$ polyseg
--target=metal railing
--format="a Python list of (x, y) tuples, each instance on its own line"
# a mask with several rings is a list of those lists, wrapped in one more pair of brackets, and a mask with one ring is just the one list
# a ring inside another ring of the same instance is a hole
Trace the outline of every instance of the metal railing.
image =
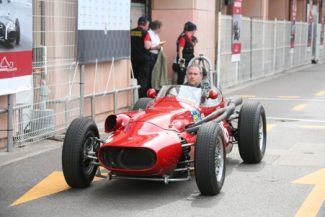
[[(282, 21), (278, 20), (270, 21), (244, 17), (242, 18), (241, 39), (242, 48), (241, 53), (241, 58), (240, 62), (232, 62), (231, 59), (232, 31), (231, 33), (232, 20), (231, 16), (219, 14), (219, 33), (217, 70), (219, 74), (219, 84), (224, 87), (229, 87), (268, 76), (277, 74), (290, 69), (300, 66), (311, 64), (312, 60), (315, 58), (312, 53), (312, 47), (307, 46), (308, 23), (296, 22), (295, 45), (294, 49), (290, 48), (291, 21)], [(316, 49), (319, 51), (319, 60), (324, 60), (325, 56), (325, 49), (317, 43)]]
[[(42, 140), (64, 132), (67, 128), (72, 120), (81, 115), (70, 115), (71, 109), (69, 108), (72, 104), (77, 103), (79, 104), (80, 98), (78, 97), (69, 97), (61, 99), (49, 100), (46, 102), (48, 107), (55, 107), (58, 105), (63, 105), (63, 109), (60, 114), (64, 114), (63, 123), (59, 124), (58, 123), (54, 124), (55, 116), (58, 116), (58, 113), (51, 110), (37, 110), (36, 114), (32, 116), (28, 124), (24, 125), (23, 117), (24, 110), (33, 111), (33, 105), (18, 105), (14, 107), (11, 99), (12, 95), (8, 95), (8, 100), (8, 109), (2, 108), (0, 110), (0, 114), (7, 113), (8, 121), (8, 134), (7, 151), (10, 152), (16, 146), (20, 147), (30, 143)], [(141, 86), (138, 85), (125, 88), (116, 89), (111, 91), (95, 93), (84, 96), (84, 99), (90, 100), (90, 117), (95, 120), (96, 118), (96, 98), (104, 97), (112, 95), (113, 97), (113, 110), (108, 112), (112, 112), (117, 113), (119, 108), (119, 98), (117, 94), (131, 91), (133, 96), (133, 104), (136, 99), (135, 91)], [(75, 110), (79, 111), (79, 107)], [(14, 124), (16, 118), (16, 124)]]

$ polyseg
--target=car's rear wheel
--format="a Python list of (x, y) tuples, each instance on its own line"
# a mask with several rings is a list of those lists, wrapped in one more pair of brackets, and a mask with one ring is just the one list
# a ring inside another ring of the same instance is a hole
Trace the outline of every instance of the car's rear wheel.
[(146, 108), (149, 103), (150, 102), (154, 99), (150, 98), (144, 97), (146, 98), (142, 98), (138, 99), (138, 101), (134, 104), (133, 109), (133, 110), (146, 109)]
[(74, 188), (83, 188), (88, 187), (91, 183), (95, 175), (98, 166), (96, 164), (97, 160), (88, 156), (92, 155), (94, 157), (96, 156), (95, 152), (97, 141), (93, 139), (96, 137), (99, 138), (98, 128), (93, 120), (86, 118), (78, 118), (73, 120), (68, 129), (64, 140), (62, 152), (62, 167), (65, 179), (68, 185)]
[(239, 152), (241, 157), (245, 163), (259, 163), (263, 158), (265, 153), (266, 147), (266, 136), (267, 138), (266, 129), (266, 122), (265, 111), (263, 107), (259, 102), (255, 101), (246, 101), (243, 105), (240, 111), (239, 117), (238, 128), (238, 142)]
[(204, 124), (199, 130), (197, 135), (197, 139), (195, 149), (195, 174), (196, 182), (201, 194), (206, 195), (215, 195), (219, 193), (223, 185), (225, 177), (225, 150), (223, 138), (223, 134), (222, 130), (218, 124), (210, 122), (211, 123)]
[(16, 18), (15, 23), (16, 37), (16, 45), (19, 45), (20, 41), (20, 24), (18, 18)]

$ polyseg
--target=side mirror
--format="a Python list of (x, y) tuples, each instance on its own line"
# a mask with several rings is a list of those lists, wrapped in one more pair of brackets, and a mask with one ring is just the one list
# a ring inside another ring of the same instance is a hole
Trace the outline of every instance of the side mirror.
[(211, 99), (216, 99), (218, 96), (218, 92), (215, 90), (211, 89), (209, 92), (208, 98)]
[(157, 95), (157, 93), (155, 89), (151, 88), (147, 90), (147, 96), (150, 98), (155, 98)]

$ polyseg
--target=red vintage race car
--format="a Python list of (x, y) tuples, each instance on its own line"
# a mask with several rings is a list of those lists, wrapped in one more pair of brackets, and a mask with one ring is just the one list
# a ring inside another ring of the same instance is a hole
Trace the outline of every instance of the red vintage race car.
[[(132, 111), (109, 115), (105, 122), (105, 131), (107, 135), (104, 139), (100, 138), (98, 128), (93, 120), (86, 118), (78, 118), (72, 121), (65, 136), (62, 153), (62, 166), (65, 179), (69, 186), (76, 188), (89, 187), (95, 175), (101, 176), (99, 166), (106, 168), (109, 172), (107, 177), (110, 178), (162, 181), (166, 183), (173, 181), (185, 181), (191, 179), (193, 169), (198, 188), (203, 195), (215, 195), (219, 193), (225, 180), (225, 157), (232, 149), (234, 144), (238, 143), (240, 155), (245, 163), (259, 163), (265, 154), (266, 146), (266, 121), (264, 107), (258, 101), (247, 101), (243, 103), (241, 97), (228, 100), (224, 98), (220, 89), (211, 87), (212, 77), (211, 70), (204, 68), (204, 76), (201, 89), (184, 85), (169, 85), (162, 87), (158, 94), (153, 90), (148, 91), (148, 98), (141, 98), (136, 102)], [(200, 62), (207, 59), (201, 56), (195, 59)]]

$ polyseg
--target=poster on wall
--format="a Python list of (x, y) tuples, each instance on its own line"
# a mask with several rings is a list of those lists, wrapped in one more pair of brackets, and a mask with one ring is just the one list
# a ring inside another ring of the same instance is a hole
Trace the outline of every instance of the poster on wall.
[(104, 61), (108, 61), (113, 59), (125, 59), (129, 58), (130, 22), (130, 12), (131, 4), (129, 0), (109, 0), (111, 1), (103, 0), (78, 0), (78, 30), (77, 58), (78, 62), (82, 64), (99, 62)]
[(233, 6), (233, 10), (232, 29), (232, 62), (236, 62), (240, 61), (241, 47), (241, 41), (240, 36), (241, 36), (242, 16), (242, 8), (243, 0), (234, 0)]
[(311, 49), (312, 39), (313, 23), (313, 13), (312, 8), (313, 10), (313, 5), (312, 0), (309, 1), (308, 18), (308, 26), (307, 43), (307, 50), (310, 51)]
[(1, 1), (0, 6), (0, 96), (16, 93), (22, 91), (32, 89), (32, 3), (9, 1)]
[(297, 7), (297, 0), (292, 0), (291, 11), (291, 26), (290, 43), (290, 48), (291, 48), (290, 52), (292, 53), (294, 52), (295, 42), (296, 27), (296, 23)]
[(324, 44), (325, 24), (325, 0), (322, 0), (322, 11), (321, 26), (320, 40), (320, 44), (322, 48)]

